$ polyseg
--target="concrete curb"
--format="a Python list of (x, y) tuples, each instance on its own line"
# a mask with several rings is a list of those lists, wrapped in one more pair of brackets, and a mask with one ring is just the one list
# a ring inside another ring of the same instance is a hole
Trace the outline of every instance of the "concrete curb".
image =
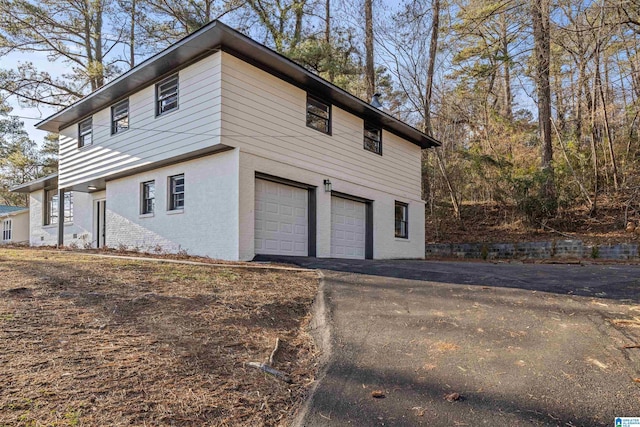
[(317, 376), (311, 387), (305, 400), (296, 413), (291, 425), (293, 427), (303, 427), (305, 419), (309, 413), (311, 408), (311, 404), (317, 391), (319, 383), (324, 379), (328, 371), (332, 357), (333, 359), (331, 324), (331, 313), (327, 308), (325, 291), (326, 287), (325, 282), (325, 277), (322, 271), (317, 270), (320, 280), (318, 292), (311, 308), (312, 316), (312, 320), (310, 324), (310, 332), (320, 353), (318, 362), (319, 368)]

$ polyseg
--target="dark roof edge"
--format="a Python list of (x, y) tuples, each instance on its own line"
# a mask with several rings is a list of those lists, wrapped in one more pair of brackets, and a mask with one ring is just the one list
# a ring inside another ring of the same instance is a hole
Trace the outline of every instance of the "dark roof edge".
[[(70, 125), (75, 122), (148, 85), (163, 75), (181, 68), (194, 60), (221, 49), (286, 81), (316, 94), (328, 92), (332, 103), (361, 117), (378, 121), (387, 130), (423, 148), (439, 146), (439, 142), (410, 125), (371, 105), (306, 69), (293, 61), (219, 21), (213, 21), (144, 61), (107, 84), (69, 106), (36, 124), (37, 129), (58, 132), (61, 126)], [(194, 43), (201, 37), (205, 43)]]
[(43, 189), (48, 186), (52, 186), (55, 181), (57, 183), (58, 174), (56, 173), (44, 177), (17, 185), (9, 189), (11, 192), (24, 193), (29, 193), (36, 190)]

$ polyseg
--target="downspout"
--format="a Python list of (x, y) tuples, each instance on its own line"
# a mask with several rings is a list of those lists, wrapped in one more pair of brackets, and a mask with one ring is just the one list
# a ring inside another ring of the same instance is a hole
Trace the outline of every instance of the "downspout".
[(58, 192), (58, 231), (57, 248), (62, 248), (64, 245), (64, 199), (65, 189), (59, 189)]

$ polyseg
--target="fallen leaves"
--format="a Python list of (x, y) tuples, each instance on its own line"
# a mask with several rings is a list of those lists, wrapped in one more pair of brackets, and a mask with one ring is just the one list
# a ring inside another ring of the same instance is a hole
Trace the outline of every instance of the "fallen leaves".
[(444, 398), (446, 400), (449, 402), (453, 402), (462, 400), (462, 396), (461, 394), (456, 392), (452, 392), (445, 395)]
[(384, 391), (382, 390), (375, 390), (371, 392), (371, 396), (378, 399), (385, 398), (386, 396)]

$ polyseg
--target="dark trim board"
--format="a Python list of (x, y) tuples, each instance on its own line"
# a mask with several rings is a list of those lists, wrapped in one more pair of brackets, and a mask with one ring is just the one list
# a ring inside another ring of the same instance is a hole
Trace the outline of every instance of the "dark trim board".
[(308, 207), (307, 205), (308, 217), (307, 219), (308, 223), (308, 243), (307, 256), (312, 257), (317, 257), (317, 241), (316, 237), (317, 233), (317, 197), (316, 193), (317, 187), (313, 185), (303, 183), (296, 181), (267, 174), (255, 171), (255, 179), (260, 179), (277, 183), (303, 189), (307, 190), (308, 196)]
[(374, 252), (373, 229), (373, 200), (368, 199), (339, 192), (331, 191), (331, 196), (359, 202), (365, 204), (365, 259), (373, 259)]

